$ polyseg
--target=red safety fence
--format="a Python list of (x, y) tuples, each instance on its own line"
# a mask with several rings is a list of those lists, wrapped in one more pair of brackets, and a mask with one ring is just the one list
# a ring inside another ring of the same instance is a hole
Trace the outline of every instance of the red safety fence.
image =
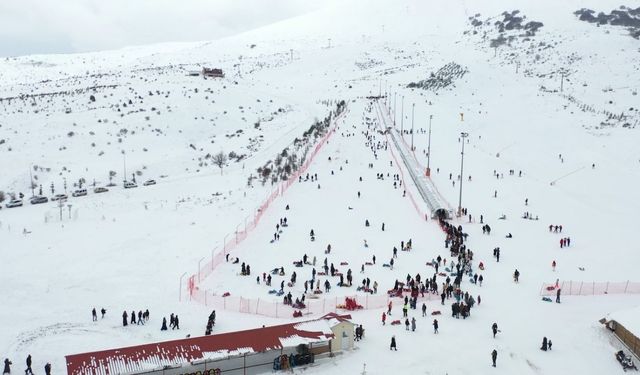
[(557, 289), (561, 289), (561, 295), (580, 295), (584, 296), (591, 295), (620, 294), (640, 294), (640, 282), (622, 281), (624, 282), (599, 282), (577, 281), (564, 281), (562, 282), (549, 284), (543, 283), (540, 292), (540, 296), (555, 296), (557, 292)]
[[(281, 301), (275, 301), (271, 298), (262, 299), (258, 298), (245, 298), (231, 295), (224, 297), (196, 288), (191, 295), (191, 299), (207, 306), (215, 307), (217, 309), (265, 316), (277, 318), (287, 318), (292, 317), (294, 311), (300, 311), (305, 315), (322, 315), (331, 312), (336, 312), (342, 309), (346, 309), (345, 303), (347, 298), (353, 299), (363, 309), (378, 309), (387, 307), (391, 300), (396, 309), (400, 308), (404, 303), (403, 297), (391, 297), (385, 294), (359, 294), (348, 296), (329, 296), (317, 298), (309, 298), (305, 300), (305, 308), (300, 309), (294, 308), (290, 305), (286, 305)], [(438, 294), (424, 294), (424, 297), (418, 297), (419, 302), (441, 299)]]
[[(243, 229), (229, 234), (223, 238), (225, 238), (222, 245), (222, 249), (214, 255), (216, 248), (212, 249), (212, 255), (210, 261), (202, 265), (198, 264), (198, 271), (189, 277), (186, 287), (194, 301), (193, 295), (201, 282), (211, 275), (216, 268), (225, 261), (226, 256), (232, 252), (257, 226), (265, 213), (272, 203), (288, 189), (301, 175), (305, 173), (319, 152), (337, 130), (338, 122), (347, 113), (348, 109), (344, 107), (344, 110), (333, 119), (332, 125), (324, 136), (318, 141), (313, 149), (307, 156), (301, 167), (286, 180), (276, 185), (274, 189), (261, 205), (257, 209), (256, 213), (251, 221), (239, 224), (238, 227), (244, 225)], [(179, 287), (182, 289), (182, 279)]]

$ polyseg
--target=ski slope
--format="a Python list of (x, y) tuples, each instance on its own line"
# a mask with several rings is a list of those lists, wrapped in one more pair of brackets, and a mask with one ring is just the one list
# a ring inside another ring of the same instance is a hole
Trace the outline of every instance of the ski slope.
[[(50, 361), (54, 374), (65, 373), (64, 355), (203, 334), (210, 309), (217, 308), (216, 333), (292, 321), (239, 313), (188, 301), (185, 281), (213, 256), (273, 190), (270, 182), (247, 184), (248, 179), (332, 109), (336, 100), (347, 100), (349, 111), (308, 170), (318, 181), (297, 182), (265, 212), (259, 226), (230, 254), (251, 265), (252, 277), (241, 277), (239, 264), (223, 264), (201, 283), (202, 289), (276, 303), (282, 300), (267, 293), (297, 270), (298, 284), (284, 290), (299, 298), (312, 267), (292, 267), (305, 254), (354, 272), (354, 286), (340, 288), (333, 277), (327, 299), (354, 295), (364, 276), (378, 282), (380, 295), (410, 274), (431, 277), (434, 271), (425, 264), (438, 256), (450, 259), (438, 222), (424, 219), (408, 198), (421, 199), (404, 166), (396, 163), (389, 148), (372, 151), (365, 134), (375, 134), (374, 146), (388, 139), (368, 127), (365, 117), (382, 124), (366, 96), (384, 95), (398, 127), (410, 131), (413, 121), (416, 162), (425, 167), (429, 119), (433, 114), (430, 163), (434, 185), (454, 210), (459, 204), (460, 132), (469, 133), (465, 147), (462, 204), (472, 216), (451, 220), (469, 234), (467, 245), (486, 266), (482, 288), (463, 279), (462, 290), (483, 298), (467, 320), (451, 318), (450, 301), (427, 300), (428, 311), (441, 310), (439, 335), (432, 334), (432, 317), (409, 311), (418, 320), (416, 333), (380, 323), (382, 308), (353, 312), (353, 321), (364, 325), (367, 334), (355, 350), (294, 372), (383, 374), (393, 372), (435, 374), (503, 373), (542, 374), (612, 374), (622, 371), (613, 354), (622, 346), (597, 321), (608, 313), (640, 305), (640, 295), (563, 296), (561, 304), (541, 302), (540, 285), (557, 280), (600, 282), (637, 281), (638, 258), (632, 235), (639, 206), (640, 155), (637, 146), (638, 41), (621, 28), (581, 23), (572, 12), (584, 7), (607, 12), (621, 5), (611, 1), (518, 1), (509, 4), (457, 1), (449, 3), (379, 0), (346, 2), (232, 37), (206, 42), (156, 45), (85, 54), (25, 56), (0, 61), (0, 155), (2, 162), (0, 191), (30, 195), (30, 171), (49, 198), (51, 182), (57, 194), (83, 177), (90, 186), (108, 184), (109, 171), (116, 172), (110, 192), (69, 199), (62, 211), (54, 202), (0, 210), (0, 321), (0, 355), (10, 358), (19, 373), (28, 354), (33, 355), (36, 374)], [(489, 47), (502, 12), (515, 10), (545, 25), (531, 38), (515, 37), (510, 46)], [(406, 88), (453, 61), (468, 71), (438, 91)], [(150, 325), (121, 327), (122, 310), (150, 310)], [(188, 71), (220, 66), (227, 74), (221, 81), (187, 76)], [(230, 160), (222, 171), (205, 156), (221, 151), (246, 155), (240, 161)], [(139, 170), (138, 183), (154, 178), (159, 184), (124, 190), (121, 186), (126, 161), (127, 177)], [(282, 265), (287, 275), (274, 277), (272, 288), (256, 283), (255, 276)], [(392, 271), (380, 264), (390, 261), (393, 247), (411, 238), (414, 250), (400, 253)], [(162, 316), (180, 315), (181, 331), (160, 332)], [(277, 222), (286, 216), (290, 225), (271, 243)], [(91, 322), (92, 307), (108, 309), (105, 319)], [(554, 341), (552, 352), (538, 351), (543, 335)], [(397, 336), (398, 352), (386, 352), (392, 335)], [(480, 216), (493, 228), (490, 236), (482, 234)], [(403, 186), (394, 188), (392, 174), (405, 175)], [(572, 246), (560, 250), (558, 240), (569, 235)], [(476, 16), (490, 23), (474, 28), (469, 19)], [(560, 68), (570, 69), (560, 93)], [(392, 318), (401, 316), (401, 301), (394, 302)], [(498, 350), (498, 367), (492, 369), (490, 352)], [(499, 264), (490, 255), (494, 247), (502, 248)], [(563, 225), (563, 234), (549, 233), (550, 225)], [(510, 277), (516, 268), (522, 273), (518, 285)], [(494, 321), (501, 330), (495, 340), (490, 333)], [(359, 268), (376, 254), (376, 265)], [(521, 219), (526, 211), (538, 220)], [(308, 240), (311, 228), (317, 240)]]

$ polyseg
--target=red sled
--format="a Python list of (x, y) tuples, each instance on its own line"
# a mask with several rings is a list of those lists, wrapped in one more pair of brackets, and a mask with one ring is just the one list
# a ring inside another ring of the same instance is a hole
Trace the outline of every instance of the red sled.
[(432, 312), (431, 315), (441, 315), (441, 312), (438, 310), (436, 310)]
[(391, 322), (391, 325), (400, 325), (401, 323), (401, 321), (399, 320), (395, 320)]
[(230, 293), (229, 292), (225, 292), (222, 296), (222, 297), (226, 297), (230, 296)]

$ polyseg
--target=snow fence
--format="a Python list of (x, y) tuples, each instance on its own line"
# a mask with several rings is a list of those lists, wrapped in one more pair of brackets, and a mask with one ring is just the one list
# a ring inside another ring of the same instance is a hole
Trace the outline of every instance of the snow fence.
[(614, 294), (640, 294), (640, 282), (632, 282), (630, 281), (614, 282), (564, 281), (557, 283), (543, 283), (540, 292), (540, 296), (555, 296), (557, 292), (557, 289), (561, 289), (561, 295), (569, 295), (580, 296)]

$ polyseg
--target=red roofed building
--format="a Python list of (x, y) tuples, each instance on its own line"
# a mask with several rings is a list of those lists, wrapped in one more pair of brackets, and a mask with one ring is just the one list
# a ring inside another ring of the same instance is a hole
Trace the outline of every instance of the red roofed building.
[(283, 355), (295, 354), (298, 346), (302, 344), (314, 354), (331, 353), (352, 348), (354, 326), (349, 315), (339, 315), (331, 313), (319, 319), (214, 335), (168, 341), (66, 356), (68, 375), (141, 373), (186, 374), (199, 372), (214, 374), (217, 368), (223, 374), (251, 374), (272, 371), (274, 360)]

